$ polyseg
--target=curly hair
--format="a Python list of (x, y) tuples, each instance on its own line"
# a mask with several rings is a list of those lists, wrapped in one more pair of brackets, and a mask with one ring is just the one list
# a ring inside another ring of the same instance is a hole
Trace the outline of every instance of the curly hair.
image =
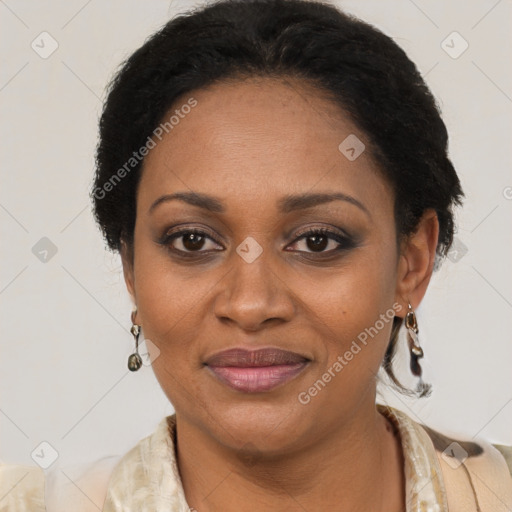
[[(297, 78), (312, 84), (344, 111), (367, 138), (371, 153), (394, 192), (394, 215), (398, 240), (415, 232), (423, 212), (434, 208), (439, 222), (439, 236), (436, 251), (436, 266), (449, 250), (455, 230), (453, 207), (462, 204), (463, 192), (456, 172), (448, 156), (448, 134), (435, 99), (414, 64), (392, 39), (374, 27), (328, 4), (311, 0), (220, 0), (181, 15), (169, 21), (126, 60), (110, 83), (100, 122), (100, 130), (96, 156), (96, 172), (91, 195), (95, 217), (109, 248), (120, 252), (122, 242), (132, 249), (136, 212), (136, 192), (145, 159), (134, 157), (179, 98), (185, 94), (218, 82), (258, 76), (266, 77)], [(383, 367), (396, 386), (405, 391), (393, 373), (392, 363), (402, 319), (395, 317)]]

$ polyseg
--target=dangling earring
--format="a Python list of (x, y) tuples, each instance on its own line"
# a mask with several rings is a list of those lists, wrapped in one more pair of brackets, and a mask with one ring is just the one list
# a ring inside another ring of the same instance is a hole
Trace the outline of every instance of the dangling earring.
[(131, 354), (128, 359), (128, 367), (130, 371), (135, 371), (139, 370), (142, 365), (142, 359), (138, 351), (138, 341), (140, 333), (140, 325), (135, 323), (135, 316), (137, 311), (136, 307), (132, 312), (131, 316), (132, 326), (130, 331), (134, 337), (135, 341), (135, 347), (136, 345), (135, 353)]
[(416, 390), (420, 397), (427, 396), (431, 393), (431, 385), (424, 382), (422, 378), (422, 369), (418, 360), (424, 357), (424, 353), (419, 343), (418, 336), (419, 331), (416, 316), (409, 301), (408, 306), (408, 311), (405, 318), (405, 325), (407, 329), (407, 336), (410, 353), (410, 369), (414, 376), (419, 377), (419, 382)]

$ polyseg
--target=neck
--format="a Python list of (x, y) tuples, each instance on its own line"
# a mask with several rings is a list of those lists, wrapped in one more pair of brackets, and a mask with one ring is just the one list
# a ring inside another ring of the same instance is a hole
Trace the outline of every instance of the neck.
[(177, 413), (177, 459), (187, 503), (198, 512), (221, 511), (226, 512), (245, 510), (248, 502), (254, 504), (253, 510), (278, 511), (300, 511), (331, 507), (335, 510), (352, 511), (367, 510), (382, 511), (399, 510), (404, 510), (404, 483), (402, 452), (399, 439), (395, 436), (389, 423), (373, 406), (368, 412), (360, 411), (347, 422), (340, 420), (338, 427), (302, 450), (279, 456), (266, 456), (254, 450), (243, 453), (221, 445), (196, 426), (188, 422)]

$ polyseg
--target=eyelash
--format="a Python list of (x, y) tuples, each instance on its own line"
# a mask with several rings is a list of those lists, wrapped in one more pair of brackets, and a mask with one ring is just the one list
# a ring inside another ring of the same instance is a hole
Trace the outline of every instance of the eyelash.
[[(355, 241), (349, 236), (341, 234), (326, 228), (313, 228), (305, 231), (297, 233), (294, 240), (291, 245), (308, 238), (312, 236), (324, 236), (337, 242), (339, 246), (328, 251), (321, 251), (317, 252), (313, 251), (298, 251), (296, 252), (312, 255), (316, 254), (320, 256), (331, 255), (346, 250), (350, 249), (356, 246)], [(185, 258), (195, 257), (202, 253), (207, 254), (213, 251), (184, 251), (180, 249), (175, 249), (170, 245), (173, 241), (188, 234), (193, 234), (205, 237), (218, 244), (220, 244), (210, 232), (196, 228), (191, 228), (187, 229), (183, 229), (174, 233), (166, 234), (157, 242), (164, 246), (171, 252)], [(215, 252), (222, 252), (219, 250), (212, 250)]]

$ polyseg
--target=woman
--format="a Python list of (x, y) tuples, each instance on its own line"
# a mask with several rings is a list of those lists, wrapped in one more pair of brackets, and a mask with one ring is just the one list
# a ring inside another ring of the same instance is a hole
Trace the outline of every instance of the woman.
[[(137, 347), (142, 332), (157, 379), (176, 411), (104, 474), (91, 470), (87, 477), (104, 500), (103, 511), (317, 511), (506, 511), (512, 506), (510, 448), (453, 440), (417, 423), (402, 412), (375, 404), (378, 372), (382, 365), (394, 385), (401, 386), (392, 364), (399, 332), (405, 330), (419, 397), (431, 391), (421, 376), (422, 347), (415, 312), (424, 296), (435, 267), (450, 248), (454, 232), (453, 207), (462, 203), (463, 191), (447, 153), (447, 133), (432, 96), (413, 63), (393, 41), (374, 28), (325, 4), (295, 0), (220, 1), (171, 21), (130, 57), (112, 83), (101, 120), (93, 198), (95, 215), (109, 248), (121, 254), (127, 288), (133, 299), (132, 332), (136, 348), (127, 365), (135, 372), (143, 363)], [(24, 499), (42, 508), (41, 481), (36, 476)], [(62, 495), (57, 506), (71, 505)]]

